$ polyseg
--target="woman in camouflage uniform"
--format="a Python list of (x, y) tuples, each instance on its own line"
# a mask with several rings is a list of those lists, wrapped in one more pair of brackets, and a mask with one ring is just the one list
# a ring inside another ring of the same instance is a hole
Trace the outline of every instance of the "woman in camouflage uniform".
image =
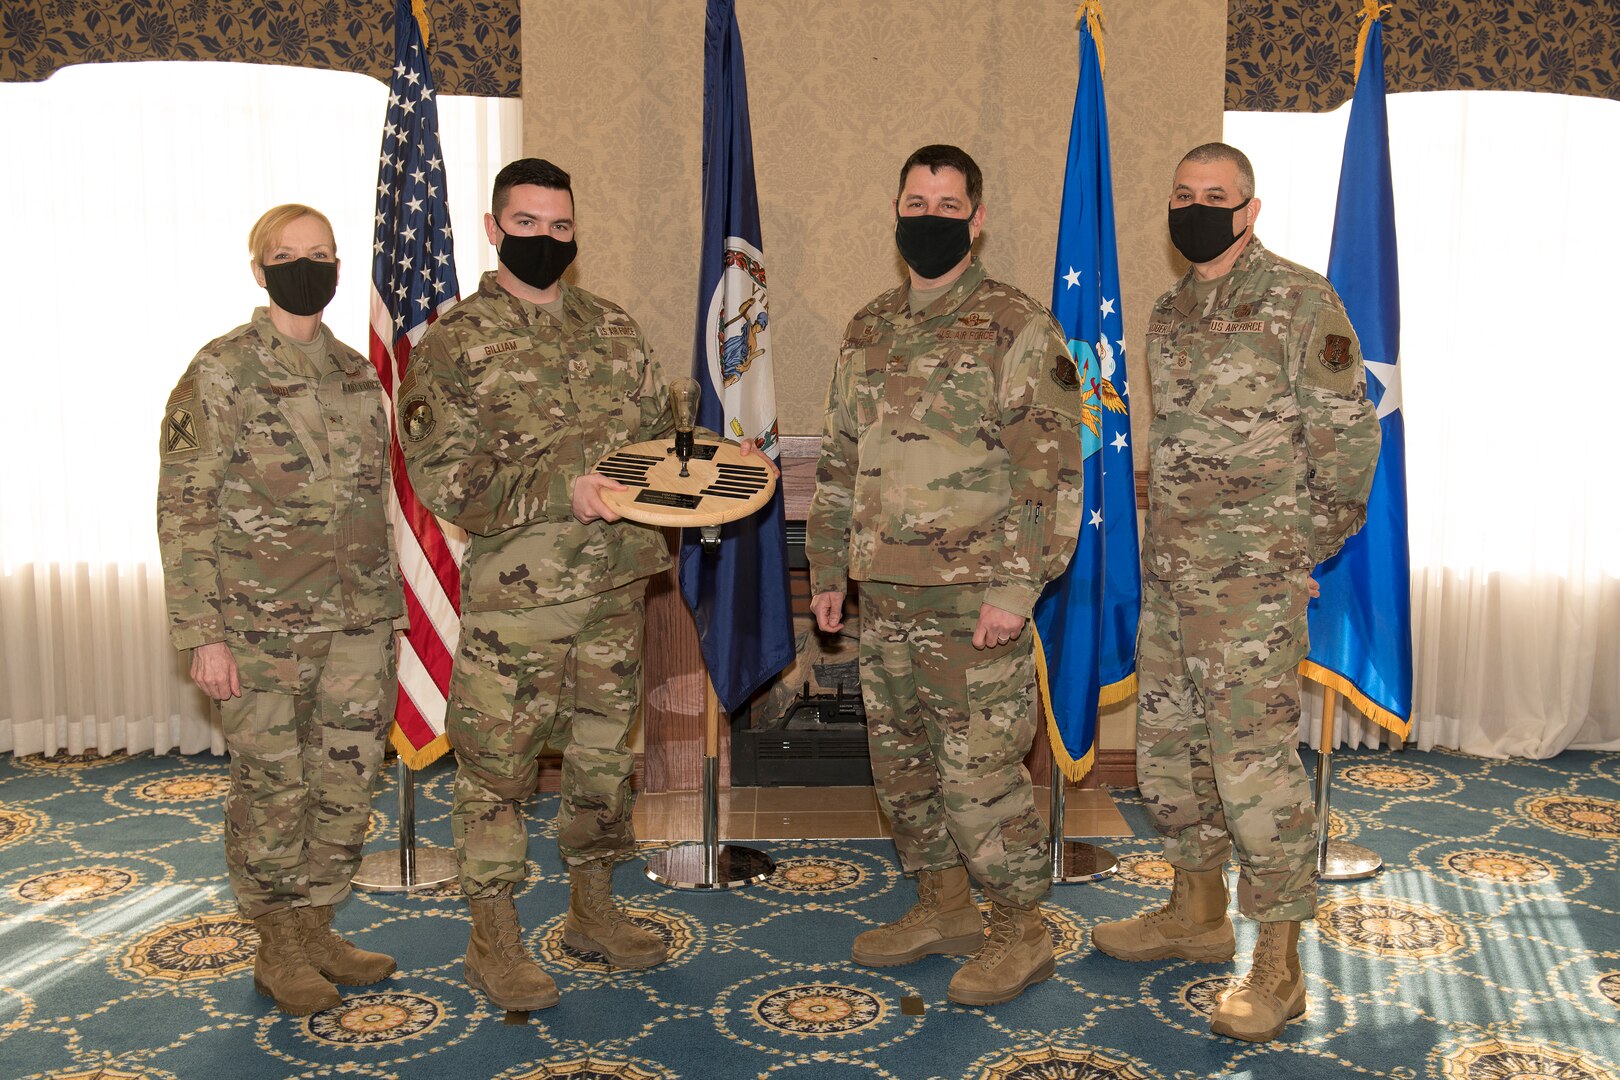
[(340, 1004), (334, 984), (365, 985), (384, 979), (396, 968), (390, 957), (357, 949), (330, 931), (334, 904), (346, 898), (364, 837), (393, 703), (392, 625), (403, 610), (385, 508), (389, 490), (389, 429), (378, 378), (365, 358), (335, 339), (320, 319), (336, 288), (338, 265), (332, 226), (320, 212), (294, 203), (269, 210), (249, 233), (252, 273), (270, 297), (249, 322), (202, 348), (170, 395), (163, 424), (157, 518), (173, 644), (190, 652), (190, 676), (219, 706), (232, 769), (224, 823), (228, 878), (241, 912), (259, 931), (254, 984), (286, 1011), (301, 1015)]

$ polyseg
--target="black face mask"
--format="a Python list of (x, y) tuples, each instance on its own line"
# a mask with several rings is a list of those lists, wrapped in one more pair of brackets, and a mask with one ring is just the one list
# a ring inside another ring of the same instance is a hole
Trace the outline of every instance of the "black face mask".
[(1234, 235), (1232, 230), (1236, 213), (1248, 205), (1250, 198), (1231, 208), (1196, 203), (1168, 210), (1168, 224), (1170, 237), (1177, 250), (1193, 264), (1203, 264), (1215, 260), (1241, 239), (1242, 233)]
[(536, 289), (545, 290), (558, 280), (577, 255), (577, 243), (572, 240), (562, 242), (549, 235), (521, 236), (506, 234), (498, 248), (499, 260), (522, 282)]
[(267, 291), (271, 300), (279, 307), (293, 315), (307, 316), (320, 314), (333, 298), (337, 284), (338, 268), (336, 262), (320, 262), (304, 257), (290, 262), (261, 265)]
[(905, 262), (921, 279), (930, 280), (943, 276), (968, 254), (972, 245), (970, 219), (927, 215), (897, 216), (895, 232), (896, 245)]

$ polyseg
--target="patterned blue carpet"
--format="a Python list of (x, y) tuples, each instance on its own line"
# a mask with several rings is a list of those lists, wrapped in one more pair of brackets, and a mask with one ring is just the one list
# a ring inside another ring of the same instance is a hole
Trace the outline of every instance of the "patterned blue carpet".
[[(1119, 963), (1088, 948), (1088, 927), (1163, 901), (1169, 876), (1140, 809), (1124, 808), (1137, 836), (1109, 844), (1122, 858), (1121, 873), (1101, 885), (1061, 886), (1048, 908), (1058, 974), (1012, 1003), (983, 1011), (953, 1006), (943, 996), (955, 958), (874, 972), (847, 962), (852, 936), (905, 910), (914, 894), (885, 841), (762, 842), (780, 865), (768, 884), (724, 895), (666, 891), (624, 865), (616, 880), (635, 918), (669, 940), (672, 960), (656, 970), (613, 974), (559, 940), (566, 891), (548, 826), (536, 829), (532, 880), (519, 900), (531, 947), (563, 987), (562, 1004), (515, 1025), (460, 981), (468, 923), (459, 897), (359, 895), (338, 914), (338, 927), (361, 944), (395, 953), (402, 968), (387, 984), (349, 992), (344, 1006), (303, 1019), (279, 1015), (251, 986), (252, 927), (236, 920), (225, 882), (219, 836), (225, 764), (213, 758), (0, 759), (0, 1076), (112, 1080), (331, 1076), (606, 1080), (767, 1077), (789, 1080), (1192, 1080), (1203, 1077), (1449, 1077), (1458, 1080), (1620, 1080), (1620, 755), (1570, 753), (1548, 763), (1497, 762), (1444, 753), (1361, 753), (1337, 757), (1334, 824), (1339, 833), (1382, 854), (1389, 869), (1370, 883), (1324, 887), (1320, 920), (1302, 937), (1311, 1006), (1278, 1043), (1256, 1048), (1209, 1035), (1204, 1016), (1234, 974), (1228, 965)], [(423, 839), (446, 844), (450, 769), (439, 765), (418, 778)], [(378, 794), (372, 829), (380, 844), (392, 838), (392, 790)], [(1241, 955), (1253, 941), (1253, 925), (1238, 924)], [(549, 820), (551, 800), (539, 799), (534, 815)]]

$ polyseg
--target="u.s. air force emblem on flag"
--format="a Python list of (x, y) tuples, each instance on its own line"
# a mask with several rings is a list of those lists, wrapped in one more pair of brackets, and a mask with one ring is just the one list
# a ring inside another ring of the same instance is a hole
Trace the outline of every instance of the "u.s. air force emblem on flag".
[[(774, 379), (772, 371), (766, 273), (761, 250), (737, 236), (727, 236), (724, 247), (723, 270), (709, 301), (706, 319), (706, 359), (712, 386), (717, 390), (726, 419), (727, 435), (737, 439), (754, 439), (768, 451), (776, 442), (777, 420), (774, 409)], [(765, 393), (750, 392), (756, 386), (767, 388)]]
[(1114, 412), (1126, 412), (1126, 405), (1111, 381), (1117, 367), (1112, 347), (1105, 336), (1099, 341), (1100, 353), (1087, 342), (1071, 339), (1068, 344), (1078, 376), (1081, 393), (1081, 432), (1083, 456), (1088, 458), (1101, 447), (1101, 409), (1105, 407)]

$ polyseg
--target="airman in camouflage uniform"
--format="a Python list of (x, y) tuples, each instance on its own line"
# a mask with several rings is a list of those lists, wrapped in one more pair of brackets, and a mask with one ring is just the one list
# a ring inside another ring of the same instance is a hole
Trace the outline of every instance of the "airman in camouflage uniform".
[(1259, 207), (1247, 158), (1222, 143), (1191, 151), (1177, 170), (1170, 201), (1172, 238), (1194, 266), (1155, 306), (1147, 333), (1153, 381), (1149, 507), (1144, 552), (1144, 599), (1138, 645), (1138, 767), (1140, 787), (1176, 872), (1172, 900), (1164, 909), (1094, 928), (1097, 947), (1121, 959), (1231, 959), (1235, 948), (1223, 868), (1234, 846), (1240, 865), (1239, 907), (1263, 925), (1250, 974), (1220, 1005), (1211, 1021), (1215, 1032), (1253, 1041), (1268, 1041), (1306, 1007), (1296, 945), (1300, 922), (1314, 916), (1316, 823), (1306, 776), (1295, 748), (1299, 711), (1298, 662), (1307, 654), (1307, 608), (1313, 566), (1332, 556), (1362, 523), (1379, 445), (1379, 425), (1367, 397), (1356, 334), (1328, 281), (1267, 251), (1252, 233)]
[[(255, 982), (285, 1010), (304, 1014), (340, 1001), (333, 984), (366, 984), (385, 978), (395, 967), (386, 955), (359, 952), (329, 931), (334, 905), (347, 897), (364, 838), (393, 702), (392, 622), (403, 610), (385, 508), (389, 492), (388, 427), (380, 385), (368, 361), (335, 339), (319, 318), (336, 282), (335, 246), (325, 217), (293, 204), (268, 211), (249, 238), (256, 274), (272, 295), (251, 322), (210, 343), (196, 356), (170, 396), (163, 425), (157, 516), (173, 644), (192, 653), (192, 678), (220, 703), (231, 768), (225, 827), (228, 877), (242, 914), (257, 924), (260, 940)], [(288, 276), (324, 277), (326, 291), (306, 313), (289, 312)]]
[[(1021, 631), (1046, 583), (1062, 573), (1075, 547), (1081, 513), (1081, 400), (1077, 373), (1062, 331), (1048, 311), (1017, 289), (989, 278), (969, 252), (984, 218), (980, 172), (969, 156), (953, 146), (920, 149), (902, 168), (896, 240), (911, 269), (910, 282), (877, 298), (851, 320), (832, 379), (807, 541), (814, 611), (824, 632), (838, 629), (849, 579), (860, 581), (861, 663), (873, 773), (904, 869), (919, 874), (919, 903), (902, 919), (856, 938), (854, 960), (876, 966), (906, 963), (932, 953), (975, 954), (950, 983), (950, 998), (965, 1004), (1007, 1001), (1052, 972), (1052, 949), (1037, 903), (1050, 888), (1045, 832), (1023, 762), (1036, 732), (1032, 635)], [(969, 887), (969, 870), (992, 902), (991, 933), (986, 939)]]
[(459, 760), (452, 814), (462, 884), (474, 921), (465, 967), (468, 982), (506, 1009), (543, 1009), (559, 1000), (555, 984), (523, 949), (511, 890), (524, 879), (527, 841), (523, 804), (536, 788), (539, 754), (550, 749), (564, 757), (558, 845), (573, 885), (564, 938), (574, 947), (605, 954), (615, 967), (641, 968), (663, 962), (663, 941), (628, 920), (610, 897), (613, 863), (633, 851), (628, 733), (641, 701), (640, 652), (647, 578), (672, 565), (665, 539), (656, 529), (618, 520), (597, 493), (619, 486), (591, 469), (614, 448), (671, 433), (667, 389), (637, 323), (618, 306), (559, 280), (573, 253), (573, 202), (568, 174), (547, 162), (523, 158), (498, 174), (485, 230), (500, 252), (500, 268), (424, 335), (396, 398), (408, 473), (425, 505), (471, 534), (462, 573), (462, 634), (450, 684), (447, 734)]

